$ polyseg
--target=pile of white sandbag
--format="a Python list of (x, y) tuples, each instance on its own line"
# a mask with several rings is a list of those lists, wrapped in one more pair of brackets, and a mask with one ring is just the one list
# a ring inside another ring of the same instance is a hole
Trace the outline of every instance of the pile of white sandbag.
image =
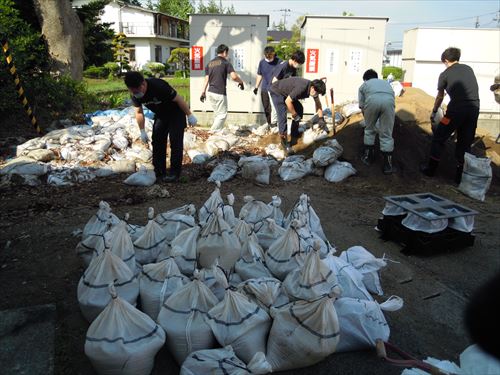
[(98, 373), (149, 374), (154, 365), (154, 356), (164, 344), (180, 366), (182, 374), (206, 374), (222, 365), (226, 374), (260, 374), (310, 366), (337, 352), (357, 350), (374, 346), (377, 339), (388, 340), (390, 331), (382, 311), (394, 311), (402, 307), (402, 300), (396, 296), (379, 305), (371, 294), (383, 295), (378, 272), (387, 265), (384, 259), (378, 259), (361, 246), (354, 246), (337, 256), (335, 247), (329, 242), (308, 196), (303, 193), (286, 216), (282, 211), (280, 198), (275, 196), (267, 203), (246, 195), (238, 215), (234, 211), (235, 197), (231, 194), (224, 201), (218, 181), (211, 195), (198, 211), (192, 203), (155, 215), (153, 207), (148, 209), (148, 222), (143, 226), (131, 223), (128, 214), (123, 221), (112, 213), (107, 202), (101, 202), (98, 211), (85, 226), (77, 252), (87, 266), (78, 286), (78, 299), (82, 313), (91, 324), (86, 336), (85, 351)]

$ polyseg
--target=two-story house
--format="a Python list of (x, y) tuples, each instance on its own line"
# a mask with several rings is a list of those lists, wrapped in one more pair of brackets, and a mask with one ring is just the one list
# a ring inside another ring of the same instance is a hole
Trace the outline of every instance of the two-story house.
[[(104, 23), (111, 23), (115, 33), (123, 32), (126, 36), (129, 43), (129, 60), (132, 67), (140, 68), (149, 62), (158, 62), (165, 63), (168, 59), (172, 50), (181, 47), (189, 47), (189, 25), (188, 21), (162, 13), (137, 6), (130, 5), (118, 0), (112, 0), (105, 6), (101, 21)], [(90, 2), (89, 0), (72, 0), (73, 7), (79, 7)]]

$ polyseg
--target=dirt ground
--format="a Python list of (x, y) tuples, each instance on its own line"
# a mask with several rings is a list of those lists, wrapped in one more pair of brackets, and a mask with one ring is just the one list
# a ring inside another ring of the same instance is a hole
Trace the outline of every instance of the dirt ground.
[[(234, 212), (238, 213), (246, 194), (269, 203), (273, 195), (279, 195), (283, 201), (283, 209), (286, 213), (302, 193), (308, 194), (329, 239), (337, 247), (337, 255), (351, 246), (362, 245), (380, 258), (383, 254), (392, 260), (381, 275), (385, 296), (377, 299), (381, 302), (393, 294), (404, 298), (405, 306), (399, 311), (385, 314), (391, 328), (391, 342), (422, 359), (431, 356), (458, 362), (458, 355), (471, 343), (463, 323), (463, 312), (468, 300), (477, 288), (499, 270), (500, 226), (500, 195), (498, 166), (494, 165), (494, 179), (484, 203), (461, 194), (453, 183), (454, 165), (452, 140), (448, 145), (436, 178), (422, 177), (418, 171), (419, 164), (426, 159), (430, 141), (428, 118), (432, 100), (413, 89), (397, 100), (398, 119), (394, 130), (396, 174), (385, 176), (381, 173), (382, 158), (380, 154), (374, 166), (366, 167), (359, 160), (363, 130), (356, 115), (335, 137), (344, 148), (343, 158), (353, 164), (359, 173), (338, 184), (330, 183), (321, 177), (311, 176), (293, 182), (283, 182), (274, 170), (269, 186), (257, 186), (239, 176), (222, 185), (223, 196), (233, 192), (236, 198)], [(159, 198), (154, 189), (123, 185), (124, 176), (102, 178), (70, 187), (55, 187), (44, 184), (34, 187), (13, 183), (0, 187), (0, 310), (35, 305), (53, 303), (57, 309), (55, 374), (95, 374), (83, 350), (88, 324), (80, 312), (75, 290), (85, 268), (74, 252), (79, 239), (71, 234), (76, 230), (81, 229), (96, 211), (101, 200), (107, 201), (119, 218), (130, 212), (131, 223), (146, 225), (148, 206), (160, 213), (190, 202), (200, 207), (215, 187), (206, 181), (211, 171), (186, 163), (184, 172), (187, 182), (160, 185), (169, 191), (169, 197)], [(374, 228), (384, 206), (383, 196), (416, 193), (435, 193), (479, 212), (475, 219), (475, 242), (473, 247), (423, 256), (401, 254), (402, 245), (380, 239)], [(315, 366), (285, 373), (290, 374), (400, 374), (402, 370), (377, 359), (374, 351), (334, 354)], [(178, 367), (165, 349), (158, 353), (153, 374), (178, 374)], [(483, 156), (500, 150), (493, 139), (478, 136), (473, 153)], [(1, 138), (8, 141), (20, 136), (29, 138), (30, 133), (22, 134), (20, 123), (11, 131), (2, 126)], [(310, 153), (312, 149), (303, 148), (301, 152)]]

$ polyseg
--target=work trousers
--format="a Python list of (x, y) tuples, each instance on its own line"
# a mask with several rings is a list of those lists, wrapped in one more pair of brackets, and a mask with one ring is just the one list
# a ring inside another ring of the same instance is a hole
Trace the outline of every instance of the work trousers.
[(277, 124), (278, 120), (278, 119), (275, 107), (274, 109), (274, 104), (270, 96), (270, 92), (266, 90), (261, 90), (261, 98), (267, 123), (269, 125), (273, 124)]
[(209, 91), (207, 94), (207, 98), (213, 110), (214, 115), (213, 124), (211, 128), (212, 131), (218, 131), (223, 129), (227, 116), (227, 96), (219, 94), (213, 93)]
[(166, 119), (155, 118), (152, 134), (153, 162), (154, 169), (157, 176), (165, 176), (167, 173), (166, 167), (167, 145), (167, 138), (170, 145), (170, 175), (180, 176), (182, 167), (184, 131), (186, 127), (186, 118), (184, 113), (175, 111), (170, 118)]
[(479, 107), (473, 106), (466, 106), (455, 109), (448, 110), (434, 131), (432, 140), (430, 157), (435, 160), (440, 160), (446, 142), (455, 130), (456, 132), (457, 140), (455, 148), (455, 157), (459, 165), (463, 165), (465, 152), (470, 152), (472, 143), (474, 140), (479, 113)]
[(375, 140), (377, 133), (379, 135), (380, 147), (381, 152), (392, 152), (394, 148), (394, 141), (392, 136), (395, 118), (395, 108), (394, 95), (382, 93), (377, 95), (373, 95), (368, 98), (363, 109), (363, 113), (365, 122), (364, 137), (364, 144), (368, 146), (372, 146), (375, 144)]
[[(278, 121), (279, 132), (281, 136), (287, 136), (287, 114), (288, 110), (285, 101), (286, 98), (271, 91), (271, 96), (277, 113)], [(291, 125), (291, 137), (297, 138), (301, 135), (298, 130), (299, 126), (299, 122), (292, 120)], [(303, 116), (303, 107), (301, 103), (297, 100), (293, 101), (293, 105), (298, 115)]]

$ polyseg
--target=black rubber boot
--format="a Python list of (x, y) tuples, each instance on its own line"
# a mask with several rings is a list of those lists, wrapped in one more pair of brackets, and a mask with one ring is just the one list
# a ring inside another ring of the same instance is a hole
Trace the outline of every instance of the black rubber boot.
[(373, 145), (365, 145), (365, 146), (362, 157), (361, 158), (362, 161), (365, 165), (370, 166), (373, 162), (375, 158), (375, 150)]
[(458, 164), (456, 168), (456, 170), (455, 179), (454, 179), (456, 184), (460, 184), (461, 182), (463, 170), (463, 164)]
[(294, 153), (294, 152), (290, 144), (287, 140), (287, 137), (280, 136), (281, 138), (281, 145), (284, 151), (286, 156), (293, 155)]
[(420, 171), (425, 175), (429, 177), (433, 177), (439, 164), (439, 161), (434, 159), (430, 158), (427, 165), (425, 165), (421, 166)]
[(383, 166), (383, 172), (385, 175), (389, 175), (393, 173), (393, 169), (392, 152), (383, 152), (383, 159), (384, 157)]
[(299, 137), (292, 136), (291, 139), (290, 146), (293, 146), (297, 144), (298, 143), (298, 139)]

